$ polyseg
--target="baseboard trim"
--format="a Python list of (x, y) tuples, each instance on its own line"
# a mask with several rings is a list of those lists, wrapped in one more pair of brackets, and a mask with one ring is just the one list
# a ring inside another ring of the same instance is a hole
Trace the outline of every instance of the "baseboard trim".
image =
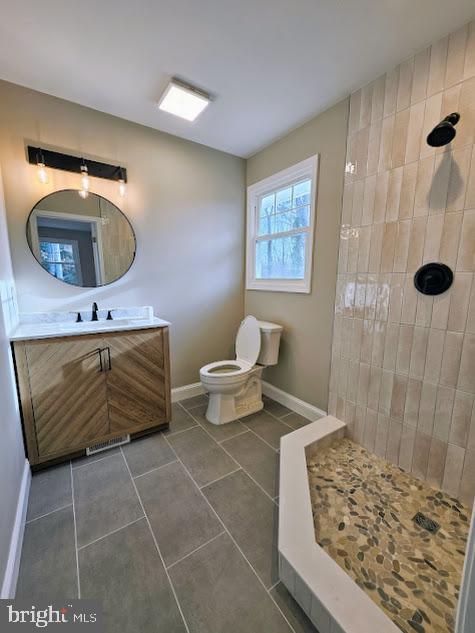
[(197, 382), (179, 387), (171, 390), (172, 402), (178, 402), (185, 399), (205, 393), (205, 390), (202, 385), (201, 382)]
[(296, 397), (284, 391), (265, 381), (262, 381), (262, 390), (265, 395), (272, 398), (286, 407), (312, 421), (316, 420), (327, 415), (327, 412)]
[(31, 474), (28, 460), (25, 461), (15, 517), (10, 543), (9, 554), (1, 591), (1, 599), (11, 599), (15, 596), (19, 570), (28, 503), (29, 492), (31, 481)]

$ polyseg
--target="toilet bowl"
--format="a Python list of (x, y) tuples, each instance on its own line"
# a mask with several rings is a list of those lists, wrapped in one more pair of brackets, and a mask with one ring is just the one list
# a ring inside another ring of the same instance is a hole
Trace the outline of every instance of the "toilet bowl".
[(242, 322), (238, 331), (236, 339), (236, 358), (232, 360), (222, 360), (205, 365), (200, 371), (200, 378), (203, 386), (210, 394), (206, 417), (213, 424), (224, 424), (258, 411), (263, 408), (261, 379), (264, 366), (277, 363), (279, 346), (282, 329), (280, 325), (257, 320), (254, 316), (247, 316)]

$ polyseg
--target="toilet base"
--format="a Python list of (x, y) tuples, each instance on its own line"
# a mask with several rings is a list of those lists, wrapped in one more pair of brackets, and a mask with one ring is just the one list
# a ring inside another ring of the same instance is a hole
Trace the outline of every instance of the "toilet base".
[(230, 394), (210, 393), (206, 416), (207, 420), (211, 423), (217, 425), (225, 424), (259, 411), (263, 409), (261, 376), (263, 368), (259, 367), (253, 371), (243, 387), (238, 394), (234, 395)]

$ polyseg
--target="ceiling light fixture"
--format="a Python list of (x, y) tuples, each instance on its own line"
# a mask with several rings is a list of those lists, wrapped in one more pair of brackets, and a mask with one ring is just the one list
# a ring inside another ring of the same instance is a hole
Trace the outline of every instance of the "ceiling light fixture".
[(124, 173), (122, 167), (120, 167), (119, 170), (119, 180), (118, 178), (119, 186), (119, 194), (121, 197), (125, 197), (126, 191), (126, 185)]
[(84, 158), (82, 164), (80, 168), (81, 172), (81, 188), (78, 193), (84, 200), (88, 196), (89, 190), (89, 182), (88, 169), (85, 163)]
[(170, 81), (158, 104), (159, 109), (185, 119), (190, 122), (195, 120), (202, 111), (208, 106), (211, 101), (210, 95), (175, 78)]

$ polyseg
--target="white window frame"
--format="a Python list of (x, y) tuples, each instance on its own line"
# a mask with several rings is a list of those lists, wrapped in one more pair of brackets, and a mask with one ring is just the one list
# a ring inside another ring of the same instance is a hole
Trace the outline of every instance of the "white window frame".
[[(311, 287), (316, 209), (316, 199), (319, 155), (317, 154), (248, 187), (247, 192), (247, 228), (246, 251), (246, 290), (254, 290), (299, 293), (311, 293)], [(273, 237), (303, 233), (307, 234), (305, 261), (305, 273), (303, 279), (256, 279), (255, 274), (256, 243), (269, 236), (258, 236), (258, 202), (261, 197), (277, 189), (294, 184), (303, 179), (311, 179), (310, 212), (310, 222), (308, 228), (281, 233), (276, 233)]]

